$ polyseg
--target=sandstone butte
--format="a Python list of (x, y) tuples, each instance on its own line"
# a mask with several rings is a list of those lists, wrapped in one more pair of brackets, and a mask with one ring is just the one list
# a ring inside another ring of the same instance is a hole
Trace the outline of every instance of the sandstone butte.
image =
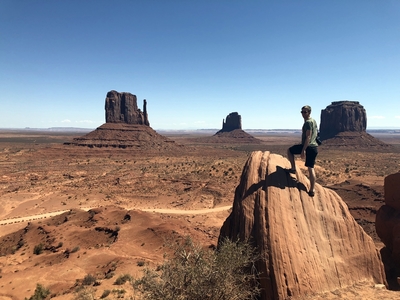
[(344, 100), (342, 101), (335, 101), (321, 111), (320, 126), (320, 137), (323, 141), (323, 146), (338, 148), (346, 147), (350, 147), (354, 149), (360, 148), (379, 149), (386, 149), (392, 147), (389, 145), (384, 143), (366, 132), (367, 124), (367, 117), (365, 108), (357, 101), (352, 101)]
[(113, 90), (107, 93), (105, 101), (105, 111), (106, 123), (97, 128), (93, 131), (79, 138), (74, 138), (72, 142), (66, 142), (65, 145), (82, 146), (93, 148), (98, 147), (130, 148), (144, 150), (175, 150), (181, 147), (172, 140), (159, 134), (154, 130), (150, 126), (147, 110), (147, 101), (143, 99), (143, 111), (138, 108), (136, 95), (125, 92), (120, 93)]
[(296, 174), (290, 174), (285, 171), (290, 165), (288, 160), (280, 155), (267, 152), (256, 151), (251, 153), (243, 169), (240, 183), (235, 192), (232, 212), (225, 221), (221, 229), (219, 239), (226, 238), (248, 240), (257, 248), (261, 255), (256, 267), (261, 274), (259, 279), (263, 292), (260, 299), (304, 299), (309, 296), (328, 291), (332, 291), (362, 282), (387, 285), (380, 255), (371, 237), (364, 232), (351, 215), (346, 204), (334, 191), (317, 184), (314, 198), (307, 194), (309, 179), (298, 170)]

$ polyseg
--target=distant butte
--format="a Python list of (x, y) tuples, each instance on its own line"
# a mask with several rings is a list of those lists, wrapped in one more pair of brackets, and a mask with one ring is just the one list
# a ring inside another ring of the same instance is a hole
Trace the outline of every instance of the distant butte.
[(241, 116), (236, 112), (231, 112), (226, 118), (226, 120), (223, 120), (222, 124), (222, 128), (219, 132), (219, 133), (224, 132), (230, 132), (237, 129), (242, 129)]
[(323, 141), (323, 146), (345, 147), (356, 148), (387, 148), (391, 146), (372, 136), (366, 132), (367, 122), (366, 109), (357, 101), (349, 101), (345, 100), (332, 102), (331, 104), (321, 111), (320, 136)]
[(260, 144), (263, 142), (242, 130), (242, 126), (241, 117), (237, 112), (232, 112), (223, 121), (222, 125), (222, 129), (209, 139), (211, 142), (224, 143), (241, 143), (256, 144)]
[(138, 108), (137, 103), (137, 96), (130, 93), (122, 92), (124, 93), (119, 93), (113, 90), (107, 93), (105, 103), (106, 123), (123, 123), (130, 124), (143, 125), (150, 126), (148, 119), (147, 110), (147, 103), (144, 98), (143, 112)]
[(242, 130), (241, 117), (237, 112), (232, 112), (223, 120), (222, 125), (222, 129), (220, 130), (212, 136), (195, 138), (189, 138), (190, 141), (197, 143), (209, 143), (232, 144), (261, 144), (264, 142), (261, 140), (256, 138)]
[(159, 134), (150, 127), (147, 111), (147, 103), (144, 99), (143, 111), (138, 108), (136, 95), (125, 92), (121, 93), (113, 90), (108, 92), (105, 101), (105, 111), (106, 123), (102, 125), (93, 131), (81, 137), (73, 139), (73, 141), (64, 144), (69, 145), (95, 147), (134, 148), (142, 150), (153, 150), (172, 149), (180, 146), (173, 141)]

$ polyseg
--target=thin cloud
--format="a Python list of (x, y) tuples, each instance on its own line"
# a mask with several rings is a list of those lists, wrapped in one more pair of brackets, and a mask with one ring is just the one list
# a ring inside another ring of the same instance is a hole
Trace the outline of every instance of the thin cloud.
[(71, 123), (71, 120), (67, 119), (63, 120), (62, 119), (61, 123)]
[(400, 119), (400, 116), (395, 116), (395, 118)]
[(79, 120), (81, 121), (76, 121), (76, 123), (90, 123), (88, 124), (94, 123), (94, 121), (88, 120)]
[(368, 118), (372, 119), (385, 119), (385, 117), (383, 116), (373, 116)]

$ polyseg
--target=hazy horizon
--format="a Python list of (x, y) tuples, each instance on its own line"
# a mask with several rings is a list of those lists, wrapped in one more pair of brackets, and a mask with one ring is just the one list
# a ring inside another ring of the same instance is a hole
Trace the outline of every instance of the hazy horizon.
[[(46, 128), (40, 127), (35, 127), (13, 128), (1, 128), (0, 126), (0, 130), (44, 130), (42, 131), (51, 130), (70, 130), (89, 131), (94, 130), (98, 127), (93, 128), (81, 127), (50, 127)], [(188, 128), (184, 129), (173, 129), (155, 128), (151, 127), (156, 131), (218, 131), (222, 128), (200, 128), (192, 129)], [(273, 128), (269, 129), (255, 128), (242, 128), (242, 130), (247, 131), (301, 131), (301, 128)], [(367, 127), (366, 131), (373, 130), (400, 130), (400, 127)]]

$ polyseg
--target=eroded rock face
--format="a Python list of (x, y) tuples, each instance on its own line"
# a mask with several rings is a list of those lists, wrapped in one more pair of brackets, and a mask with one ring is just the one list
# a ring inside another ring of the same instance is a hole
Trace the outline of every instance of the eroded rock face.
[(147, 111), (147, 103), (144, 99), (143, 112), (138, 108), (137, 103), (137, 96), (130, 93), (123, 92), (123, 94), (113, 90), (107, 93), (105, 103), (105, 107), (106, 123), (122, 123), (138, 125), (144, 125), (149, 126)]
[(396, 276), (400, 276), (400, 184), (400, 172), (386, 176), (384, 182), (384, 189), (385, 205), (381, 206), (377, 213), (375, 225), (376, 225), (376, 231), (379, 237), (384, 244), (386, 248), (385, 250), (388, 255), (387, 260), (388, 268), (392, 267), (396, 271)]
[(362, 105), (357, 101), (337, 101), (332, 103), (321, 111), (320, 135), (323, 140), (331, 138), (338, 134), (342, 132), (365, 132), (366, 130), (367, 122), (366, 111)]
[(227, 132), (232, 131), (236, 129), (242, 129), (241, 116), (236, 112), (231, 112), (226, 118), (226, 120), (223, 120), (222, 129), (221, 128), (220, 132)]
[(316, 192), (314, 197), (308, 196), (309, 180), (299, 171), (293, 176), (283, 170), (290, 167), (289, 161), (282, 156), (268, 152), (255, 151), (251, 154), (244, 167), (240, 183), (236, 189), (232, 212), (222, 226), (219, 239), (224, 238), (250, 240), (263, 256), (256, 267), (261, 271), (260, 281), (263, 291), (261, 299), (302, 299), (306, 296), (324, 291), (331, 291), (363, 281), (386, 284), (383, 265), (380, 259), (380, 254), (376, 249), (372, 238), (368, 236), (352, 217), (345, 202), (333, 191), (316, 184)]

